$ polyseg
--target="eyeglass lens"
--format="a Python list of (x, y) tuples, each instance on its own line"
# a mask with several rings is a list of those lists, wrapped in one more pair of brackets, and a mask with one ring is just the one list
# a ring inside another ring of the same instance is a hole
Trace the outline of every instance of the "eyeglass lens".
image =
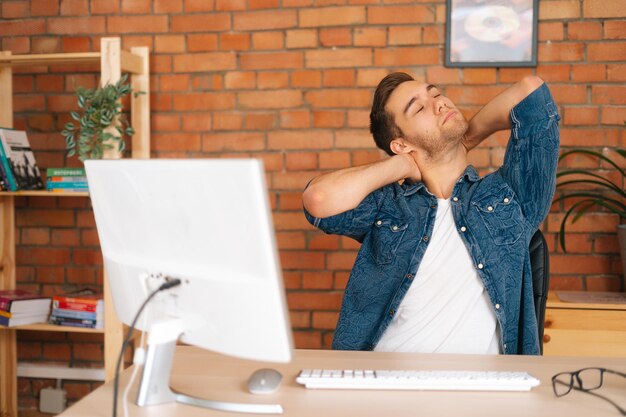
[(584, 369), (578, 373), (578, 383), (581, 384), (579, 387), (585, 390), (591, 390), (599, 388), (602, 384), (603, 372), (601, 369), (595, 368), (591, 368), (589, 369)]

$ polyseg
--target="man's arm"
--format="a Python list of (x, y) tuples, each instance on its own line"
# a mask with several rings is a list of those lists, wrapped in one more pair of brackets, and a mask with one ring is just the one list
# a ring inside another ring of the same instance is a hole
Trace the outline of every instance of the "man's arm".
[(485, 138), (498, 131), (511, 128), (510, 117), (510, 113), (513, 108), (543, 83), (542, 79), (536, 76), (527, 76), (512, 86), (508, 88), (486, 104), (469, 122), (469, 127), (462, 142), (468, 151), (472, 149), (482, 142)]
[(363, 166), (347, 168), (319, 176), (312, 180), (303, 194), (303, 205), (312, 216), (319, 218), (329, 217), (355, 208), (368, 194), (381, 187), (406, 178), (416, 181), (421, 179), (419, 170), (412, 156), (408, 154), (401, 154)]

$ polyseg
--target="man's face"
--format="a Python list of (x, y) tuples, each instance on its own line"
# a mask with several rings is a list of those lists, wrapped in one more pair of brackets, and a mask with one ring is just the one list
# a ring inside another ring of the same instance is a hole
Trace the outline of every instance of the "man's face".
[(468, 127), (468, 123), (463, 115), (448, 98), (441, 94), (436, 86), (414, 81), (408, 81), (399, 85), (390, 96), (385, 107), (395, 117), (395, 122), (404, 134), (404, 139), (431, 157), (437, 155), (446, 149), (452, 144), (458, 143), (462, 138)]

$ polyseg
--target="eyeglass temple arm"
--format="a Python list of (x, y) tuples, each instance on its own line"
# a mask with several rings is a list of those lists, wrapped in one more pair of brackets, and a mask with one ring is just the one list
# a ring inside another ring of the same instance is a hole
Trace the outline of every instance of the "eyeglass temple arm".
[(607, 401), (611, 404), (620, 412), (622, 416), (626, 416), (626, 411), (617, 404), (610, 399), (606, 397), (591, 391), (586, 390), (579, 388), (574, 385), (572, 385), (572, 389), (586, 393), (597, 397), (603, 399)]

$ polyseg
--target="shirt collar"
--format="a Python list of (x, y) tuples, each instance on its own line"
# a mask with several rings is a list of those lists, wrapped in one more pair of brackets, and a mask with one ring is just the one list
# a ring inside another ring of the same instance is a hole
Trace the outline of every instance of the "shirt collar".
[[(425, 184), (422, 182), (411, 184), (395, 184), (400, 187), (404, 196), (408, 196), (413, 194), (417, 192), (423, 188), (425, 188)], [(471, 182), (479, 181), (480, 177), (475, 169), (472, 165), (468, 165), (463, 174), (459, 178), (458, 183), (465, 179)]]

